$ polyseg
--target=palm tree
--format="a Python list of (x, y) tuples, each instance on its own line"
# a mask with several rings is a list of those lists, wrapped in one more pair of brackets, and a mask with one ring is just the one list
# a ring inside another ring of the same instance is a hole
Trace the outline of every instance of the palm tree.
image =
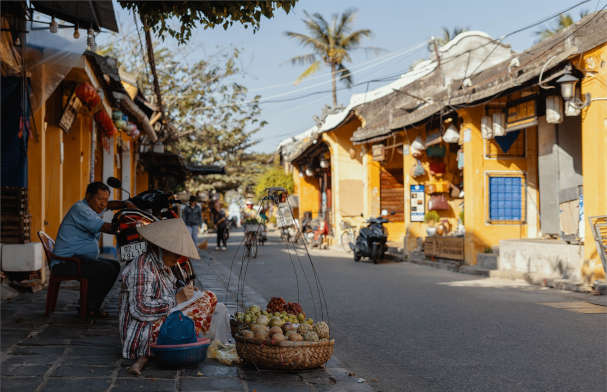
[[(469, 27), (455, 27), (451, 30), (446, 27), (442, 27), (442, 36), (438, 38), (434, 38), (438, 47), (443, 46), (453, 39), (455, 37), (461, 33), (469, 30)], [(434, 52), (433, 40), (430, 40), (427, 47), (429, 52)]]
[[(574, 24), (575, 22), (573, 18), (570, 14), (561, 14), (554, 28), (547, 28), (542, 30), (536, 31), (536, 35), (539, 37), (538, 42), (546, 39)], [(579, 13), (580, 19), (587, 15), (590, 11), (584, 10)]]
[(352, 27), (356, 13), (356, 9), (348, 9), (340, 15), (334, 14), (330, 23), (319, 13), (310, 14), (304, 10), (305, 16), (303, 20), (310, 35), (288, 31), (284, 34), (298, 41), (302, 46), (311, 48), (311, 53), (294, 57), (289, 60), (293, 64), (309, 64), (308, 68), (296, 79), (295, 84), (317, 71), (322, 62), (331, 67), (333, 108), (337, 106), (336, 83), (337, 76), (349, 89), (353, 82), (351, 73), (343, 63), (351, 61), (350, 52), (356, 49), (363, 49), (377, 52), (381, 50), (377, 48), (360, 48), (361, 40), (365, 37), (370, 37), (372, 33), (370, 29), (364, 29), (352, 31)]

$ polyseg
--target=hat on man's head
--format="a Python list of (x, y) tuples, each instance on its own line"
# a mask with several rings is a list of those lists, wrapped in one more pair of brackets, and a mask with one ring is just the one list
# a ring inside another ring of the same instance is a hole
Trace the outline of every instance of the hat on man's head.
[(160, 248), (179, 255), (187, 257), (191, 259), (199, 259), (200, 257), (196, 247), (191, 237), (190, 233), (181, 219), (176, 218), (157, 221), (147, 225), (138, 226), (137, 231), (144, 239)]
[(196, 202), (197, 200), (196, 196), (192, 195), (191, 197), (190, 195), (189, 202)]

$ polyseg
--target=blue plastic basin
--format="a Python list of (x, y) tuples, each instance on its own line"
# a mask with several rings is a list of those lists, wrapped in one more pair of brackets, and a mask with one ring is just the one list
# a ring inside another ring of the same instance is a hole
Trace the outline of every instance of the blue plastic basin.
[(207, 350), (210, 344), (210, 340), (207, 338), (199, 338), (197, 342), (188, 344), (170, 345), (161, 345), (151, 344), (151, 352), (160, 364), (166, 367), (180, 367), (192, 365), (204, 361), (206, 358)]

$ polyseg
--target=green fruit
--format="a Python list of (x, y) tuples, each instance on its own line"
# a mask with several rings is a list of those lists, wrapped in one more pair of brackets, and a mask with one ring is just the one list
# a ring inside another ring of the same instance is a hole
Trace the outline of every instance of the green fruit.
[(274, 312), (274, 316), (279, 317), (281, 315), (280, 312)]
[(303, 322), (305, 319), (305, 315), (303, 313), (299, 313), (299, 315), (297, 317), (299, 321)]
[(308, 318), (305, 322), (310, 325), (312, 325), (314, 322), (312, 318)]
[(250, 315), (245, 315), (244, 319), (247, 324), (251, 323), (252, 319)]

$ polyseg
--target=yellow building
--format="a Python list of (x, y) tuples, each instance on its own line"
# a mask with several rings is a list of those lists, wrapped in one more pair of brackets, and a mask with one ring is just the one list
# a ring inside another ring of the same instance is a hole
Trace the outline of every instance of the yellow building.
[[(397, 81), (369, 93), (367, 97), (353, 96), (347, 108), (304, 134), (290, 154), (293, 173), (300, 202), (300, 218), (306, 210), (318, 216), (328, 204), (334, 235), (339, 236), (339, 221), (356, 220), (360, 213), (366, 217), (388, 212), (390, 221), (386, 226), (389, 239), (412, 257), (422, 251), (433, 257), (454, 259), (473, 265), (493, 257), (496, 269), (532, 279), (561, 278), (591, 282), (605, 277), (592, 235), (589, 217), (607, 215), (607, 141), (605, 137), (607, 112), (607, 12), (602, 11), (587, 16), (571, 27), (521, 53), (516, 53), (480, 32), (465, 32), (439, 50), (440, 62), (433, 59), (421, 63)], [(562, 87), (569, 80), (578, 80), (570, 95)], [(329, 165), (322, 169), (320, 159), (328, 153)], [(331, 196), (327, 202), (322, 196), (328, 189)], [(467, 74), (468, 67), (477, 70), (474, 75)], [(332, 182), (321, 181), (329, 173)], [(485, 53), (487, 47), (496, 49)]]
[[(606, 139), (604, 135), (607, 91), (605, 84), (606, 61), (607, 13), (603, 11), (587, 16), (575, 25), (519, 54), (515, 53), (475, 74), (460, 78), (449, 78), (450, 71), (438, 68), (389, 94), (355, 108), (364, 125), (353, 134), (352, 141), (366, 150), (367, 208), (377, 211), (391, 205), (394, 192), (381, 192), (389, 176), (402, 166), (404, 220), (389, 226), (390, 240), (404, 240), (407, 251), (420, 250), (424, 240), (426, 253), (461, 260), (468, 264), (476, 264), (481, 254), (491, 253), (500, 248), (497, 268), (533, 278), (558, 277), (591, 282), (604, 276), (591, 233), (588, 217), (607, 214), (606, 194), (607, 172), (605, 156)], [(433, 208), (444, 225), (438, 226), (448, 236), (432, 237), (416, 206), (423, 206), (423, 215)], [(579, 81), (572, 97), (560, 93), (566, 75)], [(418, 165), (421, 175), (415, 177), (412, 172)], [(454, 236), (465, 231), (465, 237)], [(400, 151), (403, 159), (398, 163)]]

